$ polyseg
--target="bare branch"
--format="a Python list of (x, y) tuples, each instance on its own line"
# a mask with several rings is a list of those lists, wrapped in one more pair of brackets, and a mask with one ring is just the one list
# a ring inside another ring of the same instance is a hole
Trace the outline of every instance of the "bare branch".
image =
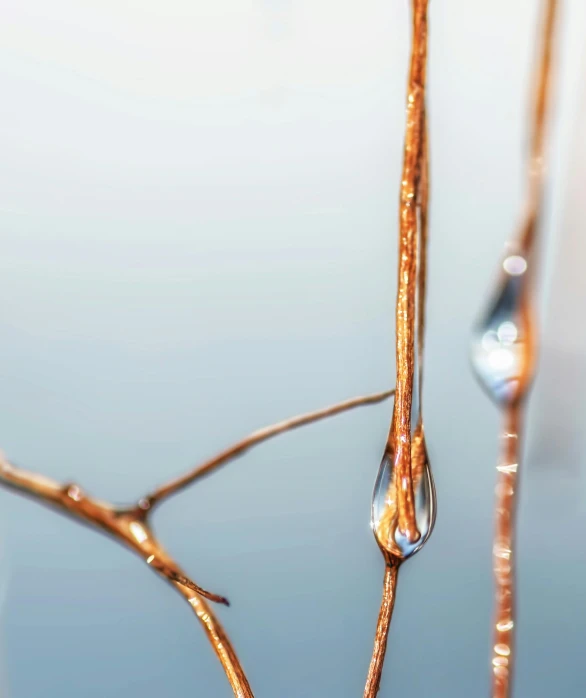
[(227, 635), (205, 599), (228, 605), (226, 598), (205, 590), (188, 578), (155, 537), (148, 520), (153, 504), (176, 492), (252, 447), (279, 434), (359, 406), (377, 403), (390, 397), (395, 391), (387, 391), (376, 395), (354, 398), (330, 407), (286, 420), (259, 430), (224, 451), (186, 475), (160, 488), (133, 507), (117, 507), (89, 496), (75, 483), (61, 484), (41, 474), (26, 471), (9, 462), (0, 451), (0, 485), (35, 499), (82, 523), (107, 534), (142, 558), (159, 576), (171, 584), (187, 601), (198, 618), (215, 653), (223, 667), (236, 698), (254, 698), (253, 694), (243, 669)]
[(294, 417), (260, 429), (252, 433), (246, 437), (185, 474), (159, 487), (153, 492), (140, 500), (139, 505), (143, 509), (148, 510), (165, 499), (179, 492), (200, 478), (209, 474), (221, 466), (242, 455), (251, 448), (280, 434), (361, 406), (375, 404), (383, 401), (394, 395), (394, 389), (380, 393), (353, 398), (329, 407)]
[(156, 539), (146, 519), (146, 512), (131, 508), (118, 508), (89, 496), (76, 484), (62, 485), (42, 475), (25, 471), (11, 464), (0, 453), (0, 484), (49, 505), (57, 510), (106, 534), (138, 555), (161, 577), (172, 584), (181, 595), (187, 600), (203, 627), (204, 631), (224, 669), (235, 695), (239, 698), (253, 698), (253, 694), (237, 656), (225, 632), (204, 598), (228, 605), (227, 599), (207, 591), (189, 579)]
[(375, 635), (373, 652), (364, 692), (364, 698), (376, 698), (379, 691), (387, 644), (389, 630), (395, 601), (398, 570), (398, 562), (391, 563), (387, 562), (384, 579), (382, 601)]

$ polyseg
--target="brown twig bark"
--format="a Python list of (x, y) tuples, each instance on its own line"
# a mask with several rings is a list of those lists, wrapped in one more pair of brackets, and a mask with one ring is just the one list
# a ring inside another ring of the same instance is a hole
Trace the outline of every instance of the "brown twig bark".
[[(516, 623), (515, 542), (516, 532), (515, 519), (521, 451), (522, 423), (524, 403), (532, 382), (535, 364), (536, 346), (532, 284), (525, 283), (516, 322), (523, 339), (521, 354), (521, 365), (517, 383), (516, 397), (503, 408), (504, 427), (502, 435), (502, 449), (495, 491), (495, 527), (493, 547), (493, 570), (495, 586), (494, 616), (492, 632), (493, 638), (491, 657), (492, 687), (491, 692), (492, 698), (509, 698), (512, 694), (516, 656), (515, 639)], [(560, 3), (556, 0), (543, 0), (543, 24), (537, 46), (534, 85), (535, 92), (530, 124), (526, 198), (520, 228), (513, 246), (527, 261), (527, 276), (533, 281), (536, 246), (542, 207), (545, 173), (545, 154), (548, 107), (551, 99), (553, 54), (556, 23)]]
[(313, 412), (292, 418), (258, 430), (185, 475), (160, 488), (153, 494), (140, 499), (136, 506), (117, 507), (88, 495), (75, 483), (62, 484), (41, 474), (32, 473), (17, 467), (0, 454), (0, 485), (36, 500), (80, 522), (88, 525), (106, 534), (141, 557), (150, 568), (175, 588), (191, 606), (225, 672), (236, 698), (253, 698), (253, 693), (245, 673), (228, 636), (205, 599), (228, 605), (227, 599), (204, 589), (191, 580), (165, 550), (155, 536), (149, 521), (153, 503), (181, 490), (199, 478), (240, 455), (245, 451), (276, 435), (357, 407), (381, 402), (391, 396), (394, 391), (387, 391), (374, 395), (359, 397)]
[(141, 505), (147, 508), (151, 508), (165, 499), (184, 489), (198, 479), (207, 475), (228, 462), (242, 455), (252, 447), (280, 434), (360, 406), (377, 403), (386, 399), (393, 395), (395, 391), (387, 391), (364, 397), (353, 398), (344, 402), (313, 412), (292, 418), (258, 430), (185, 474), (161, 486), (141, 500)]
[[(428, 227), (429, 183), (429, 154), (425, 91), (427, 47), (427, 14), (428, 0), (412, 0), (413, 21), (411, 59), (407, 93), (407, 111), (403, 171), (400, 197), (399, 272), (396, 311), (396, 394), (392, 420), (387, 443), (387, 455), (394, 463), (390, 487), (396, 507), (388, 507), (387, 516), (396, 522), (396, 528), (412, 542), (419, 541), (421, 534), (416, 525), (414, 493), (414, 485), (423, 475), (423, 468), (428, 465), (422, 418), (422, 396)], [(377, 625), (373, 651), (364, 692), (364, 698), (375, 698), (379, 691), (395, 597), (398, 570), (402, 560), (392, 555), (381, 547), (386, 563), (382, 602)], [(414, 354), (417, 341), (418, 411), (415, 433), (411, 435), (414, 375), (415, 365)]]
[(413, 22), (411, 59), (408, 83), (407, 106), (403, 169), (400, 193), (399, 242), (399, 261), (396, 309), (396, 396), (387, 447), (397, 471), (398, 530), (412, 542), (418, 541), (420, 534), (416, 525), (414, 495), (411, 468), (411, 416), (413, 393), (415, 330), (416, 326), (417, 262), (418, 214), (416, 205), (424, 138), (426, 62), (427, 54), (427, 0), (412, 0)]
[(526, 199), (524, 212), (518, 239), (519, 248), (527, 254), (531, 252), (533, 247), (541, 211), (545, 173), (545, 155), (547, 119), (552, 87), (552, 68), (554, 49), (554, 40), (556, 23), (559, 12), (559, 0), (544, 0), (542, 33), (538, 45), (534, 81), (535, 91), (530, 125)]
[(379, 691), (391, 620), (395, 602), (396, 588), (399, 566), (397, 562), (388, 560), (385, 569), (382, 599), (375, 635), (373, 651), (364, 692), (364, 698), (376, 698)]

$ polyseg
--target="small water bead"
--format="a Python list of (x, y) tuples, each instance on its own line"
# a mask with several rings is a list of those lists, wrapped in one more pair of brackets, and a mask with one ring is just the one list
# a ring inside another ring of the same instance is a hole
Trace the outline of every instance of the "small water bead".
[(416, 524), (421, 537), (415, 542), (409, 541), (398, 529), (397, 483), (393, 460), (388, 454), (383, 457), (375, 484), (372, 504), (371, 525), (377, 541), (382, 548), (398, 560), (405, 560), (421, 549), (431, 534), (435, 522), (436, 510), (436, 497), (433, 479), (424, 441), (421, 441), (421, 459), (416, 458), (412, 448), (413, 487), (414, 491)]
[(528, 370), (532, 355), (528, 325), (529, 319), (524, 312), (525, 292), (527, 281), (527, 261), (522, 255), (510, 255), (503, 262), (503, 279), (494, 299), (483, 317), (474, 330), (471, 345), (471, 358), (474, 371), (478, 379), (491, 398), (501, 405), (511, 404), (522, 396), (527, 387)]
[(146, 511), (150, 510), (151, 504), (148, 498), (140, 498), (138, 502), (138, 506), (141, 510)]
[(73, 501), (80, 502), (83, 498), (84, 494), (80, 487), (76, 485), (70, 485), (67, 490), (67, 494)]

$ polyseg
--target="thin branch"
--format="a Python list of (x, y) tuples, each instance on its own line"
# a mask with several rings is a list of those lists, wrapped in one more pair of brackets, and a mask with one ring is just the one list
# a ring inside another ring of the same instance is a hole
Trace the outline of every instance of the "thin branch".
[(414, 371), (414, 344), (416, 328), (417, 263), (418, 213), (416, 204), (424, 133), (427, 44), (427, 0), (412, 0), (413, 30), (408, 90), (403, 166), (400, 191), (399, 238), (399, 263), (396, 308), (396, 392), (395, 405), (387, 445), (387, 450), (398, 471), (398, 481), (401, 485), (397, 492), (398, 516), (398, 530), (411, 542), (419, 541), (420, 533), (417, 527), (411, 467), (411, 419)]
[(390, 390), (381, 393), (353, 398), (338, 404), (312, 412), (297, 416), (257, 430), (246, 437), (185, 474), (159, 487), (153, 492), (140, 500), (139, 506), (148, 510), (163, 500), (179, 492), (200, 478), (209, 474), (217, 468), (242, 455), (251, 448), (280, 434), (358, 407), (378, 403), (387, 399), (394, 394), (395, 390)]
[(0, 460), (0, 484), (32, 498), (106, 534), (138, 555), (161, 577), (170, 583), (188, 602), (201, 624), (215, 652), (223, 666), (235, 694), (239, 698), (254, 698), (244, 672), (225, 632), (204, 598), (228, 605), (227, 599), (207, 591), (189, 579), (156, 539), (143, 511), (132, 508), (118, 508), (87, 495), (78, 485), (71, 483), (62, 485), (44, 475), (28, 472), (10, 463), (2, 456)]
[(552, 67), (554, 52), (554, 43), (556, 27), (560, 4), (558, 0), (543, 0), (543, 22), (538, 44), (534, 70), (534, 95), (533, 110), (530, 117), (530, 150), (528, 160), (526, 197), (521, 225), (517, 240), (520, 250), (527, 255), (531, 252), (537, 235), (543, 199), (543, 191), (546, 169), (546, 160), (545, 155), (548, 108), (550, 103), (553, 84)]
[[(400, 191), (399, 240), (399, 267), (396, 308), (396, 395), (385, 455), (394, 466), (387, 499), (391, 501), (380, 520), (386, 531), (397, 529), (412, 544), (421, 539), (422, 532), (418, 529), (416, 511), (415, 486), (428, 462), (423, 429), (422, 406), (423, 359), (424, 344), (429, 192), (429, 144), (426, 107), (427, 22), (428, 0), (411, 0), (412, 18), (412, 34), (410, 64), (407, 92), (407, 113), (402, 177)], [(398, 568), (404, 557), (392, 557), (389, 549), (383, 547), (377, 530), (376, 537), (386, 562), (383, 597), (376, 630), (373, 652), (363, 698), (375, 698), (379, 690), (395, 598)], [(415, 341), (417, 344), (417, 365), (419, 396), (417, 427), (412, 435), (412, 419)]]
[(74, 519), (106, 534), (141, 557), (155, 573), (169, 583), (186, 599), (202, 626), (207, 637), (223, 667), (236, 698), (255, 698), (239, 660), (226, 633), (205, 599), (228, 605), (227, 599), (204, 589), (189, 579), (156, 538), (148, 520), (154, 502), (159, 502), (252, 447), (279, 434), (360, 406), (378, 403), (390, 397), (395, 391), (387, 391), (374, 395), (354, 398), (327, 408), (292, 418), (261, 429), (227, 449), (186, 475), (163, 486), (150, 496), (140, 500), (137, 506), (119, 507), (89, 496), (75, 483), (62, 484), (41, 474), (26, 471), (9, 462), (0, 451), (0, 485), (36, 500)]
[(370, 664), (364, 692), (364, 698), (376, 698), (379, 691), (387, 644), (389, 630), (395, 601), (397, 580), (399, 564), (396, 562), (386, 563), (382, 599), (375, 636), (373, 652)]

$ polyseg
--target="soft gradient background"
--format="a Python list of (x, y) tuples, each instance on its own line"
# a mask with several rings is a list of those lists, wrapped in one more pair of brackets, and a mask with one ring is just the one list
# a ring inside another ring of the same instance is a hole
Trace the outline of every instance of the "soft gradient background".
[[(409, 26), (407, 0), (142, 0), (4, 0), (0, 30), (0, 445), (14, 461), (117, 501), (128, 501), (259, 426), (349, 397), (392, 386), (398, 185), (401, 165)], [(426, 549), (403, 569), (381, 696), (469, 698), (487, 693), (492, 594), (490, 557), (498, 415), (470, 376), (467, 355), (469, 330), (489, 286), (506, 238), (514, 230), (522, 187), (527, 90), (538, 4), (535, 0), (432, 0), (429, 72), (433, 186), (425, 424), (440, 498), (437, 528)], [(383, 565), (368, 525), (370, 497), (392, 407), (385, 403), (276, 439), (165, 505), (154, 517), (159, 536), (199, 583), (231, 597), (233, 608), (219, 610), (259, 698), (354, 698), (362, 694), (380, 596)], [(544, 255), (542, 371), (532, 400), (520, 509), (518, 698), (572, 698), (586, 694), (583, 655), (586, 638), (586, 475), (585, 471), (586, 361), (584, 238), (586, 155), (583, 42), (586, 8), (582, 0), (566, 0)], [(229, 697), (230, 689), (188, 606), (123, 548), (25, 499), (1, 490), (1, 698)]]

